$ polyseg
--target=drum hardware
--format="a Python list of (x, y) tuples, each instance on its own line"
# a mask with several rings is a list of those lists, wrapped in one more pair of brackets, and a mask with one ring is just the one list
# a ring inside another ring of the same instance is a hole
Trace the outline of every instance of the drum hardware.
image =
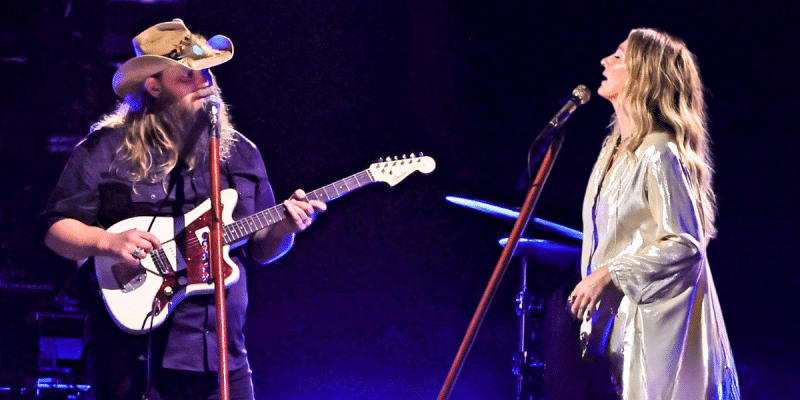
[[(560, 270), (574, 269), (580, 257), (579, 242), (582, 238), (582, 232), (539, 218), (531, 218), (532, 225), (540, 230), (568, 241), (569, 243), (538, 239), (520, 238), (514, 253), (520, 260), (520, 289), (516, 296), (515, 312), (519, 319), (518, 344), (517, 350), (512, 356), (512, 372), (517, 378), (517, 400), (535, 400), (544, 399), (544, 373), (545, 365), (542, 361), (541, 342), (539, 338), (542, 334), (544, 298), (536, 294), (528, 285), (528, 262), (532, 261), (539, 265), (553, 266)], [(519, 216), (519, 211), (484, 201), (454, 196), (445, 196), (446, 200), (454, 204), (505, 219), (514, 220)], [(498, 243), (503, 247), (507, 244), (508, 238), (502, 238)]]

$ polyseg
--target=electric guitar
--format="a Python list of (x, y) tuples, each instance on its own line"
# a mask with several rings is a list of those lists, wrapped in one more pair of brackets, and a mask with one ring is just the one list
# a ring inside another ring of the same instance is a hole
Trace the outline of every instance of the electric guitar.
[[(162, 248), (154, 251), (141, 260), (138, 266), (132, 266), (115, 257), (101, 256), (95, 257), (96, 276), (106, 305), (113, 319), (121, 329), (132, 334), (144, 334), (158, 328), (183, 299), (189, 296), (213, 293), (214, 287), (209, 260), (209, 238), (211, 222), (211, 203), (210, 199), (184, 215), (176, 217), (163, 217), (143, 216), (130, 218), (114, 224), (106, 231), (117, 234), (131, 229), (148, 231), (156, 235), (162, 242)], [(420, 155), (400, 158), (390, 157), (372, 165), (367, 169), (307, 194), (307, 198), (327, 202), (357, 189), (376, 182), (384, 182), (394, 186), (416, 171), (427, 174), (433, 171), (436, 165), (433, 158)], [(239, 269), (229, 256), (230, 246), (240, 244), (257, 231), (270, 226), (288, 217), (285, 207), (281, 204), (236, 221), (232, 220), (232, 213), (239, 196), (234, 188), (221, 191), (223, 234), (223, 265), (225, 288), (239, 281)]]
[(617, 310), (623, 296), (621, 291), (617, 290), (606, 290), (600, 296), (593, 310), (587, 310), (581, 318), (580, 335), (580, 341), (583, 357), (589, 359), (600, 359), (608, 357), (608, 348)]

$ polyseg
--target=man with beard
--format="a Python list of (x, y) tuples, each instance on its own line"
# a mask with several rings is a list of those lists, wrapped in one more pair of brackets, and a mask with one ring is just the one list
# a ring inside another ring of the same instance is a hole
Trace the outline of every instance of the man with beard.
[[(47, 227), (45, 245), (62, 256), (76, 261), (101, 256), (114, 258), (133, 269), (150, 253), (161, 249), (162, 242), (146, 226), (113, 234), (105, 229), (122, 220), (139, 216), (181, 217), (210, 197), (208, 145), (210, 124), (202, 105), (207, 97), (221, 94), (209, 69), (231, 59), (234, 50), (231, 41), (222, 35), (207, 39), (191, 33), (180, 19), (152, 26), (133, 39), (136, 56), (119, 67), (113, 79), (113, 89), (123, 100), (113, 112), (94, 124), (89, 135), (76, 146), (42, 215)], [(84, 306), (88, 310), (86, 349), (94, 388), (98, 399), (198, 399), (219, 396), (216, 315), (213, 295), (189, 296), (176, 307), (163, 325), (147, 335), (131, 335), (118, 328), (105, 308), (96, 281), (90, 283)], [(253, 399), (253, 386), (242, 332), (247, 304), (246, 266), (269, 263), (286, 253), (292, 245), (294, 234), (307, 228), (317, 213), (325, 210), (325, 203), (307, 199), (300, 189), (283, 203), (289, 217), (256, 232), (241, 246), (231, 250), (230, 256), (240, 269), (240, 280), (227, 289), (226, 307), (231, 399)], [(219, 113), (221, 188), (234, 188), (240, 196), (233, 211), (234, 221), (276, 205), (259, 149), (231, 126), (225, 104), (221, 101)]]

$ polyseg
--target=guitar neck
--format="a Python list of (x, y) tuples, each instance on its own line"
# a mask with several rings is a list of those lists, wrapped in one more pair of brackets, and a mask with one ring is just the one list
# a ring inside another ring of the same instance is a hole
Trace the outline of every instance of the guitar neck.
[[(236, 221), (223, 227), (223, 240), (226, 245), (245, 239), (257, 231), (270, 226), (288, 217), (287, 211), (283, 203), (273, 207)], [(326, 203), (362, 187), (376, 182), (369, 170), (365, 170), (306, 194), (306, 197), (311, 200), (318, 200)]]

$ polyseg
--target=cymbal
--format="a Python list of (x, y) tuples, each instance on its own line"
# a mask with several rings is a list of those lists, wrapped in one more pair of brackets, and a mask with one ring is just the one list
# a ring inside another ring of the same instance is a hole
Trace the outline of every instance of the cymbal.
[[(569, 245), (552, 241), (538, 239), (520, 238), (516, 248), (514, 254), (528, 257), (540, 263), (555, 266), (564, 269), (574, 268), (580, 261), (581, 250), (579, 246), (575, 245)], [(503, 248), (507, 244), (508, 238), (504, 238), (497, 241)]]
[[(506, 219), (515, 220), (519, 217), (519, 211), (483, 201), (454, 196), (445, 196), (446, 200), (454, 204)], [(533, 217), (530, 222), (542, 230), (564, 236), (573, 239), (582, 240), (583, 235), (580, 231), (545, 220), (537, 217)]]

